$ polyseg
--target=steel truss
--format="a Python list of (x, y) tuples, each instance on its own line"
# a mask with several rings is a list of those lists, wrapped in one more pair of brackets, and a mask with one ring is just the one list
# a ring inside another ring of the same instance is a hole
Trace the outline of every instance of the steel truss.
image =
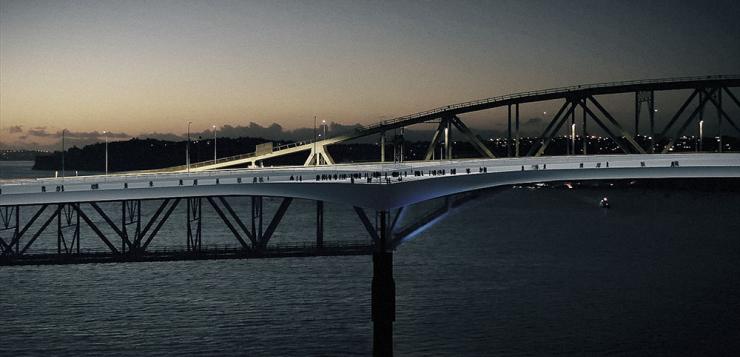
[[(258, 253), (266, 249), (278, 226), (294, 198), (283, 198), (276, 211), (263, 226), (263, 196), (252, 196), (251, 229), (244, 223), (225, 197), (204, 197), (164, 199), (148, 219), (142, 217), (142, 200), (132, 200), (120, 201), (120, 223), (116, 223), (112, 217), (95, 202), (43, 205), (34, 212), (25, 224), (21, 225), (21, 206), (0, 206), (0, 257), (23, 256), (44, 231), (56, 220), (57, 246), (57, 255), (72, 255), (81, 253), (80, 237), (81, 225), (83, 221), (108, 248), (110, 253), (119, 255), (132, 256), (148, 254), (147, 249), (182, 200), (186, 202), (186, 252), (196, 254), (202, 250), (202, 230), (203, 200), (207, 201), (234, 236), (245, 252)], [(323, 202), (317, 201), (317, 214), (316, 243), (317, 248), (323, 248)], [(51, 214), (34, 230), (30, 229), (49, 207), (55, 207)], [(113, 231), (113, 238), (120, 239), (120, 249), (110, 240), (110, 234), (103, 233), (104, 226)], [(98, 223), (91, 217), (89, 207), (99, 216)], [(25, 242), (21, 239), (32, 233), (31, 237)], [(88, 213), (82, 208), (89, 206)]]
[(443, 146), (444, 150), (441, 159), (453, 159), (452, 148), (452, 130), (453, 126), (468, 139), (475, 149), (482, 155), (489, 158), (496, 158), (488, 147), (484, 144), (482, 140), (470, 130), (458, 116), (453, 115), (441, 118), (438, 126), (434, 133), (425, 155), (425, 160), (431, 160), (434, 154), (436, 148), (441, 136), (443, 139)]
[[(0, 239), (1, 252), (0, 263), (7, 264), (13, 258), (24, 254), (53, 221), (57, 220), (57, 258), (53, 262), (74, 262), (74, 257), (80, 254), (80, 230), (82, 220), (110, 250), (109, 255), (122, 258), (113, 261), (137, 260), (148, 253), (146, 249), (179, 204), (182, 199), (164, 199), (148, 219), (143, 218), (141, 200), (120, 201), (120, 226), (95, 202), (44, 205), (37, 209), (25, 225), (21, 226), (20, 206), (0, 207), (0, 232), (5, 237), (10, 231), (10, 237)], [(393, 324), (395, 317), (395, 283), (393, 277), (393, 250), (408, 238), (418, 233), (425, 227), (449, 214), (452, 210), (477, 197), (478, 193), (472, 192), (444, 198), (442, 205), (413, 222), (401, 224), (407, 208), (401, 207), (392, 212), (388, 210), (376, 211), (372, 221), (361, 207), (353, 207), (370, 236), (373, 255), (372, 306), (371, 316), (374, 326), (374, 355), (392, 356)], [(265, 228), (264, 223), (263, 196), (251, 196), (251, 229), (243, 221), (224, 196), (186, 198), (187, 254), (195, 260), (201, 255), (202, 235), (203, 200), (205, 199), (241, 245), (242, 251), (252, 256), (268, 255), (267, 245), (292, 202), (294, 198), (283, 198)], [(324, 201), (316, 201), (316, 248), (305, 255), (320, 255), (324, 248)], [(117, 248), (89, 215), (90, 207), (99, 217), (101, 222), (114, 232), (113, 236), (121, 239), (121, 250)], [(50, 206), (56, 206), (53, 211), (35, 231), (24, 247), (20, 249), (22, 238)], [(87, 213), (82, 207), (89, 206)]]
[[(692, 102), (698, 96), (698, 103), (692, 113), (674, 133), (667, 145), (662, 148), (662, 153), (666, 153), (694, 120), (703, 120), (704, 110), (709, 102), (717, 109), (717, 116), (719, 144), (719, 151), (722, 152), (722, 123), (726, 122), (740, 133), (740, 127), (729, 116), (722, 106), (723, 93), (740, 108), (740, 102), (728, 87), (708, 87), (694, 89), (662, 131), (656, 133), (654, 90), (635, 91), (635, 103), (634, 134), (630, 134), (596, 98), (593, 94), (575, 91), (565, 98), (560, 108), (542, 133), (529, 149), (525, 156), (542, 156), (550, 144), (565, 123), (569, 118), (572, 125), (576, 124), (576, 112), (579, 107), (582, 114), (581, 149), (577, 150), (575, 138), (567, 148), (569, 154), (588, 154), (589, 144), (587, 126), (588, 119), (593, 120), (624, 153), (655, 153), (658, 140), (667, 138), (667, 134)], [(457, 115), (438, 116), (439, 124), (434, 132), (423, 160), (433, 160), (437, 147), (442, 146), (440, 159), (452, 159), (451, 134), (453, 126), (466, 136), (473, 146), (482, 156), (491, 158), (495, 157), (482, 140), (469, 129)], [(520, 132), (519, 103), (507, 104), (508, 112), (506, 149), (507, 157), (520, 156)], [(644, 147), (635, 140), (640, 134), (640, 121), (643, 104), (646, 102), (649, 122), (648, 144)], [(381, 162), (384, 155), (381, 150)], [(512, 116), (515, 121), (512, 127)], [(575, 131), (570, 134), (575, 137)]]
[[(583, 138), (587, 136), (586, 126), (587, 118), (591, 118), (625, 153), (646, 153), (644, 149), (637, 143), (632, 135), (627, 132), (595, 97), (588, 95), (589, 96), (567, 98), (548, 125), (543, 133), (529, 150), (526, 156), (541, 156), (545, 151), (564, 123), (570, 118), (572, 124), (575, 124), (575, 112), (577, 107), (580, 107), (583, 113)], [(588, 103), (590, 102), (598, 111), (599, 115), (590, 109)], [(583, 145), (582, 152), (587, 152), (587, 141), (583, 141)], [(574, 144), (571, 150), (574, 155), (576, 149)], [(616, 136), (615, 130), (622, 136)]]
[(726, 87), (716, 87), (714, 88), (703, 88), (695, 89), (682, 105), (659, 135), (659, 138), (666, 138), (668, 132), (694, 100), (698, 95), (698, 98), (696, 106), (689, 116), (684, 120), (682, 125), (675, 131), (673, 136), (669, 138), (668, 142), (663, 148), (662, 153), (665, 153), (672, 149), (675, 143), (678, 139), (692, 123), (703, 120), (704, 111), (708, 103), (714, 105), (717, 111), (718, 132), (717, 135), (720, 139), (719, 146), (720, 153), (722, 147), (721, 143), (723, 118), (731, 126), (740, 133), (740, 128), (729, 116), (723, 108), (722, 103), (722, 94), (723, 92), (740, 108), (740, 103), (733, 93)]

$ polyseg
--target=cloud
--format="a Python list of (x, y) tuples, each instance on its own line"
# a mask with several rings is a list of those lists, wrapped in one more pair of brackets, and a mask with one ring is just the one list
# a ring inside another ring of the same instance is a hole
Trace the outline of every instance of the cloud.
[(143, 133), (137, 136), (137, 137), (147, 139), (154, 139), (168, 141), (181, 141), (185, 139), (184, 137), (171, 133), (161, 133), (154, 132), (150, 133)]
[(6, 131), (11, 134), (23, 133), (23, 129), (21, 125), (14, 125), (16, 126), (11, 126), (4, 129)]
[[(262, 138), (275, 141), (296, 141), (314, 138), (314, 127), (307, 127), (288, 130), (276, 123), (266, 126), (252, 122), (247, 125), (225, 125), (217, 129), (218, 136), (234, 138), (243, 137)], [(34, 127), (17, 136), (16, 145), (27, 149), (57, 150), (61, 149), (61, 131), (50, 132), (46, 127)], [(65, 147), (70, 148), (74, 146), (81, 147), (92, 144), (104, 142), (106, 136), (103, 132), (95, 131), (71, 131), (65, 130)], [(133, 137), (144, 139), (148, 138), (167, 141), (185, 141), (188, 134), (165, 133), (153, 132), (134, 135), (123, 132), (107, 133), (108, 140), (113, 141), (126, 140)], [(329, 121), (326, 125), (327, 135), (332, 136), (352, 132), (363, 126), (359, 124), (347, 125)], [(421, 129), (406, 129), (405, 134), (406, 141), (427, 141), (432, 138), (434, 130)], [(505, 130), (471, 128), (476, 134), (483, 138), (497, 137), (505, 134)], [(199, 138), (208, 139), (213, 137), (213, 131), (208, 130), (199, 132), (191, 132), (191, 139)], [(536, 126), (545, 124), (543, 118), (530, 118), (524, 124)], [(363, 138), (357, 139), (353, 142), (375, 142), (379, 140), (379, 135), (374, 135)], [(467, 140), (464, 135), (455, 131), (454, 140)], [(318, 134), (323, 134), (324, 129), (320, 121), (316, 129)], [(386, 134), (388, 139), (399, 132), (393, 131)]]
[(37, 127), (30, 129), (26, 133), (30, 136), (41, 137), (48, 137), (54, 135), (51, 133), (47, 132), (46, 127)]

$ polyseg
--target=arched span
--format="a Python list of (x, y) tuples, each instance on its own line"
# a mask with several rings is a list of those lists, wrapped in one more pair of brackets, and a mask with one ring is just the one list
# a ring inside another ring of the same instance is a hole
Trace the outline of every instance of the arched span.
[[(715, 105), (729, 125), (740, 132), (740, 124), (736, 124), (722, 108), (721, 101), (714, 98), (723, 95), (740, 108), (740, 102), (728, 88), (740, 87), (740, 75), (716, 75), (709, 76), (651, 79), (578, 85), (510, 94), (448, 105), (421, 112), (381, 121), (374, 124), (358, 128), (351, 132), (320, 140), (306, 140), (273, 148), (271, 152), (258, 154), (252, 153), (218, 159), (215, 163), (211, 161), (191, 164), (189, 170), (198, 171), (227, 168), (242, 165), (256, 166), (261, 161), (305, 151), (311, 151), (310, 157), (324, 153), (326, 146), (412, 125), (442, 119), (432, 141), (446, 128), (450, 131), (454, 125), (474, 146), (483, 156), (494, 157), (491, 152), (463, 122), (458, 115), (501, 107), (530, 103), (553, 100), (566, 100), (561, 109), (542, 134), (536, 144), (526, 156), (539, 156), (544, 154), (549, 142), (568, 117), (574, 115), (576, 108), (582, 108), (586, 115), (615, 141), (625, 153), (645, 153), (654, 151), (653, 144), (646, 150), (635, 141), (633, 135), (627, 132), (597, 100), (595, 96), (635, 92), (638, 113), (641, 93), (649, 93), (648, 100), (652, 109), (654, 91), (693, 89), (692, 93), (663, 129), (649, 133), (650, 137), (663, 137), (673, 130), (677, 133), (663, 149), (665, 153), (690, 122), (699, 117), (698, 113), (706, 106)], [(698, 100), (697, 108), (691, 113), (683, 113), (694, 99)], [(188, 170), (186, 165), (162, 169), (166, 171)], [(683, 126), (679, 124), (682, 115), (689, 117)], [(509, 126), (509, 145), (513, 145), (511, 130)], [(511, 156), (519, 156), (517, 133), (516, 152)], [(639, 114), (636, 114), (636, 127), (639, 127)], [(511, 110), (509, 110), (509, 124), (511, 124)], [(651, 124), (654, 118), (649, 112)]]

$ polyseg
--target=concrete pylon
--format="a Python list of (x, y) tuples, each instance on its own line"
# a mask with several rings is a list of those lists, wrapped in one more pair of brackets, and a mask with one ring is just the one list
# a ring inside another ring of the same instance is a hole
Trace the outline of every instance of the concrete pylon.
[(318, 145), (314, 148), (316, 149), (312, 148), (310, 153), (304, 165), (305, 166), (328, 165), (332, 165), (335, 163), (333, 159), (327, 150), (325, 145)]

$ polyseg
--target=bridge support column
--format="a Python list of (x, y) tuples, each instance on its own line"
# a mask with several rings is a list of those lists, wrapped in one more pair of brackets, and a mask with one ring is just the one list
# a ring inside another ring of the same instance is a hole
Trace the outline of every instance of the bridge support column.
[(582, 138), (583, 136), (582, 145), (583, 145), (582, 152), (583, 155), (587, 155), (588, 138), (587, 127), (587, 114), (585, 109), (586, 105), (586, 102), (584, 98), (582, 101), (581, 99), (582, 111)]
[(451, 122), (450, 118), (445, 120), (444, 135), (444, 159), (450, 160), (452, 158), (451, 137)]
[[(80, 217), (73, 204), (60, 204), (57, 213), (57, 254), (61, 255), (63, 251), (65, 254), (80, 253)], [(64, 231), (70, 228), (72, 228), (72, 236), (71, 241), (68, 242)]]
[(511, 147), (512, 135), (512, 131), (511, 110), (511, 104), (508, 105), (508, 106), (507, 137), (506, 145), (507, 147), (507, 157), (511, 157), (512, 152)]
[(388, 211), (378, 211), (378, 229), (379, 239), (376, 243), (373, 255), (373, 270), (371, 311), (371, 315), (373, 323), (373, 356), (393, 356), (393, 323), (395, 320), (395, 283), (393, 277), (393, 256), (391, 251), (387, 250), (388, 232), (387, 225)]
[(252, 196), (251, 199), (252, 202), (251, 207), (252, 211), (251, 218), (251, 231), (255, 238), (257, 245), (253, 248), (258, 250), (263, 236), (263, 227), (262, 206), (263, 200), (262, 196)]
[[(202, 198), (187, 198), (187, 251), (197, 252), (201, 250), (202, 240)], [(193, 232), (193, 223), (195, 223), (195, 232)]]
[(385, 162), (385, 132), (382, 132), (380, 136), (380, 162)]
[(643, 101), (647, 103), (650, 129), (650, 136), (649, 142), (650, 148), (647, 152), (654, 153), (654, 137), (655, 139), (654, 126), (655, 109), (654, 100), (654, 91), (637, 91), (635, 94), (635, 117), (634, 138), (637, 139), (639, 135), (639, 125), (642, 105)]
[[(122, 252), (125, 253), (126, 244), (129, 244), (130, 251), (138, 251), (138, 238), (141, 232), (141, 203), (140, 199), (135, 201), (122, 201), (122, 222), (121, 226), (122, 236)], [(130, 239), (130, 235), (127, 227), (136, 224), (133, 232), (133, 239)]]
[(317, 201), (316, 220), (316, 244), (317, 248), (323, 248), (324, 224), (324, 201)]
[(515, 157), (519, 157), (520, 147), (520, 135), (519, 131), (520, 127), (519, 108), (519, 105), (518, 102), (515, 106), (515, 112), (516, 110), (515, 117)]
[(569, 128), (571, 138), (571, 142), (569, 146), (569, 151), (571, 155), (575, 155), (576, 153), (576, 133), (575, 126), (576, 128), (575, 119), (575, 106), (574, 109), (571, 113), (571, 127)]
[(721, 128), (722, 120), (722, 90), (718, 90), (717, 95), (716, 101), (717, 100), (716, 106), (717, 112), (717, 135), (718, 139), (717, 143), (718, 147), (718, 153), (722, 153), (723, 150), (722, 145), (722, 132)]
[(319, 145), (317, 148), (312, 148), (310, 153), (307, 159), (304, 164), (304, 166), (334, 165), (334, 160), (328, 152), (325, 145)]
[(654, 154), (655, 150), (655, 144), (654, 146), (655, 138), (655, 110), (654, 95), (654, 91), (651, 91), (650, 94), (649, 104), (650, 116), (650, 141), (649, 139), (650, 148), (649, 152)]
[(639, 134), (639, 124), (641, 105), (640, 96), (640, 92), (636, 90), (635, 95), (635, 108), (634, 129), (634, 134), (636, 138)]

